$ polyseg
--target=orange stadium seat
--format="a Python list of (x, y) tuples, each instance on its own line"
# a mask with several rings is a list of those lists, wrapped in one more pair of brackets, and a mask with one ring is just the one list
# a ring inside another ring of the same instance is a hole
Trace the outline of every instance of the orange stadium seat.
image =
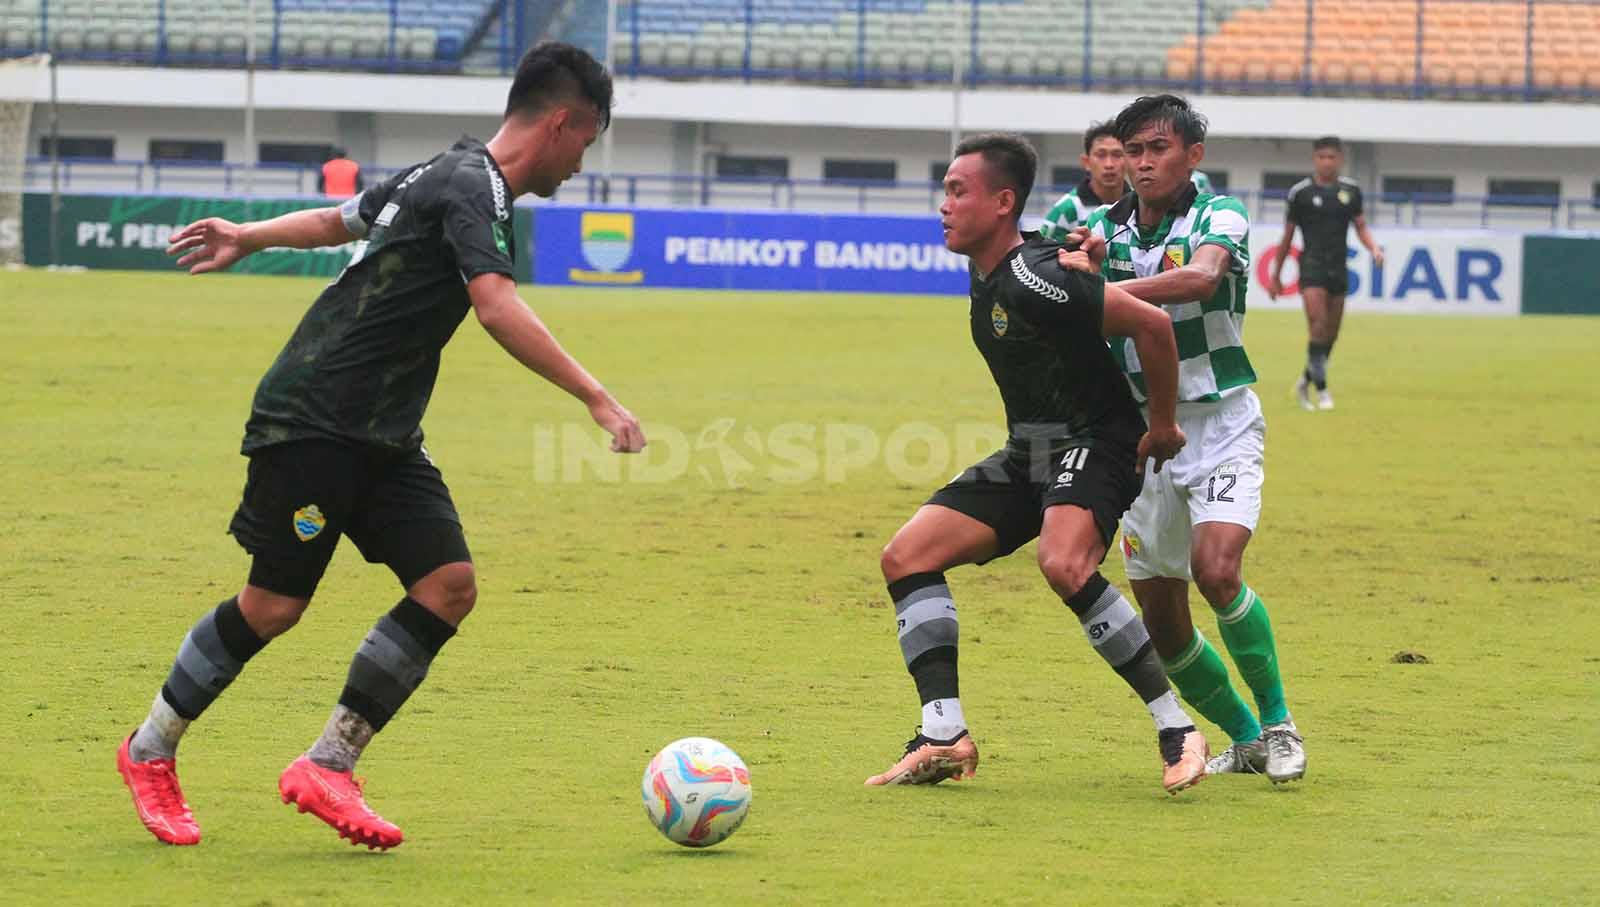
[[(1315, 0), (1312, 11), (1310, 71), (1315, 81), (1407, 87), (1418, 77), (1419, 36), (1422, 79), (1445, 89), (1499, 91), (1521, 87), (1529, 77), (1530, 6), (1523, 0), (1426, 0), (1419, 24), (1417, 0)], [(1272, 81), (1297, 82), (1306, 66), (1307, 0), (1269, 0), (1263, 9), (1241, 9), (1220, 22), (1218, 33), (1207, 38), (1204, 55), (1207, 78), (1259, 80), (1264, 70)], [(1532, 4), (1533, 83), (1550, 90), (1579, 91), (1600, 83), (1600, 57), (1593, 50), (1600, 35), (1600, 2), (1547, 2)], [(1193, 36), (1168, 49), (1166, 73), (1172, 79), (1192, 79), (1197, 62)], [(1229, 60), (1246, 61), (1240, 67)]]
[(1462, 88), (1472, 87), (1477, 84), (1479, 67), (1476, 63), (1463, 61), (1453, 63), (1451, 67), (1452, 73), (1452, 83), (1456, 86)]

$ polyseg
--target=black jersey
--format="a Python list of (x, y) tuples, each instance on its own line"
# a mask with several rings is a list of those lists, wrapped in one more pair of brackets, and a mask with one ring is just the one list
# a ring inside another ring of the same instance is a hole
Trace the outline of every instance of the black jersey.
[(1287, 199), (1287, 217), (1302, 230), (1304, 254), (1314, 258), (1328, 258), (1342, 263), (1346, 256), (1348, 228), (1351, 222), (1363, 212), (1363, 198), (1360, 189), (1353, 181), (1341, 177), (1328, 185), (1320, 185), (1310, 178), (1302, 180), (1290, 189)]
[(441, 352), (470, 307), (466, 283), (485, 272), (513, 276), (514, 242), (510, 198), (503, 176), (482, 142), (464, 137), (445, 153), (409, 169), (347, 201), (340, 209), (347, 227), (361, 238), (347, 268), (320, 294), (257, 387), (242, 447), (245, 453), (279, 442), (309, 438), (328, 438), (388, 449), (409, 451), (422, 443), (421, 421), (437, 377)]
[(1145, 421), (1103, 336), (1104, 280), (1099, 276), (1062, 268), (1056, 258), (1060, 245), (1028, 232), (1024, 243), (1011, 251), (987, 278), (971, 271), (971, 333), (998, 386), (1005, 408), (1012, 451), (1017, 452), (1111, 445), (1133, 448), (1145, 430)]

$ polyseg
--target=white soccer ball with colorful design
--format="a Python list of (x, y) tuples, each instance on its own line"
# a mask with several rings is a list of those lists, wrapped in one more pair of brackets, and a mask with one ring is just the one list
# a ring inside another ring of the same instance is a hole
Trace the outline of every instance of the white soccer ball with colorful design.
[(746, 818), (752, 794), (748, 769), (738, 755), (722, 743), (706, 737), (689, 737), (667, 744), (649, 763), (642, 778), (641, 793), (647, 813), (653, 825), (668, 839), (687, 847), (708, 847), (730, 837)]

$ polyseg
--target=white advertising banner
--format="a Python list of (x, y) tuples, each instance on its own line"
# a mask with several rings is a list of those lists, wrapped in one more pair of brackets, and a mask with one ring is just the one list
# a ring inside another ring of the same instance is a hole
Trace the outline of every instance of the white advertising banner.
[[(1347, 308), (1359, 311), (1491, 315), (1518, 315), (1521, 307), (1523, 235), (1515, 233), (1480, 230), (1434, 230), (1373, 229), (1373, 233), (1385, 254), (1385, 263), (1380, 269), (1350, 231), (1347, 259)], [(1248, 303), (1250, 307), (1299, 309), (1298, 265), (1300, 239), (1299, 232), (1281, 274), (1285, 292), (1275, 300), (1268, 298), (1267, 285), (1283, 230), (1282, 225), (1256, 225), (1251, 227), (1250, 244), (1252, 263)]]

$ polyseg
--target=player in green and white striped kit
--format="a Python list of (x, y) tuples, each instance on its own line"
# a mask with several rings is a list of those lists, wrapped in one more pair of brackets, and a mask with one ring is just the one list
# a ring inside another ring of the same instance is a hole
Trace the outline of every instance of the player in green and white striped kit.
[(1085, 224), (1093, 211), (1115, 201), (1123, 195), (1127, 186), (1122, 145), (1115, 135), (1113, 122), (1092, 124), (1084, 139), (1084, 150), (1079, 162), (1087, 175), (1076, 187), (1061, 197), (1047, 213), (1038, 231), (1042, 238), (1063, 242), (1072, 230)]
[[(1201, 192), (1189, 178), (1203, 157), (1206, 120), (1180, 97), (1165, 95), (1137, 99), (1114, 121), (1126, 155), (1135, 191), (1091, 216), (1083, 246), (1106, 280), (1165, 308), (1172, 318), (1180, 359), (1178, 418), (1190, 444), (1159, 473), (1146, 469), (1142, 491), (1122, 521), (1126, 570), (1151, 636), (1172, 681), (1186, 700), (1230, 735), (1234, 745), (1208, 762), (1208, 773), (1265, 772), (1274, 783), (1301, 778), (1306, 762), (1302, 740), (1289, 714), (1280, 677), (1275, 641), (1264, 603), (1242, 579), (1242, 556), (1259, 518), (1263, 480), (1264, 424), (1260, 404), (1251, 387), (1257, 379), (1241, 341), (1249, 263), (1247, 214), (1238, 199)], [(1256, 700), (1260, 720), (1232, 688), (1225, 663), (1191, 620), (1187, 594), (1190, 576), (1218, 617), (1221, 638)], [(1125, 340), (1111, 343), (1140, 402), (1146, 390), (1138, 357)]]

